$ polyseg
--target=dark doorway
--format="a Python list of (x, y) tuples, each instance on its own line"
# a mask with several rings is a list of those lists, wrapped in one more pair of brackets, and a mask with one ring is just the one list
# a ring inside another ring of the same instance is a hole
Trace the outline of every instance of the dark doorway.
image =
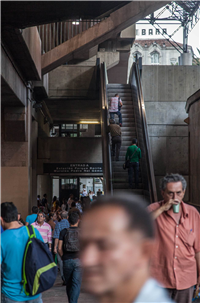
[(67, 201), (71, 193), (72, 195), (73, 193), (74, 197), (77, 197), (78, 199), (79, 195), (79, 179), (77, 178), (64, 178), (60, 179), (60, 191), (59, 200), (62, 201), (63, 197)]

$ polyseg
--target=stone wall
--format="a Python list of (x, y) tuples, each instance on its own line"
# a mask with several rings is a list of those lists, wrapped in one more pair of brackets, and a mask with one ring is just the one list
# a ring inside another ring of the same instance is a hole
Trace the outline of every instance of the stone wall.
[[(188, 140), (188, 126), (184, 121), (188, 116), (185, 111), (185, 103), (188, 97), (200, 88), (200, 70), (198, 66), (143, 66), (142, 76), (143, 90), (149, 134), (153, 157), (154, 168), (159, 200), (161, 197), (159, 194), (159, 180), (167, 173), (180, 173), (188, 180), (189, 173)], [(186, 202), (190, 199), (187, 190), (185, 200)]]

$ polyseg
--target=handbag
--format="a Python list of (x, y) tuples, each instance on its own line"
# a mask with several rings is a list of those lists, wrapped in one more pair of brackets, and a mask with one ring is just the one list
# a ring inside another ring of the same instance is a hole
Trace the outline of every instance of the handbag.
[(125, 169), (130, 167), (130, 161), (138, 149), (138, 146), (137, 148), (131, 156), (129, 160), (128, 158), (123, 165), (123, 169), (125, 170)]

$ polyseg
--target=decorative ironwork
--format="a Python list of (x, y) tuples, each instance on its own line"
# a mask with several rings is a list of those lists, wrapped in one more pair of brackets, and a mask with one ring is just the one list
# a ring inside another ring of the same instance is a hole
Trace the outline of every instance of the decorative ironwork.
[[(154, 13), (146, 17), (144, 20), (149, 21), (149, 23), (157, 29), (161, 29), (161, 33), (165, 39), (169, 41), (176, 49), (178, 51), (181, 53), (183, 52), (187, 52), (187, 48), (188, 36), (189, 34), (198, 22), (200, 19), (200, 1), (174, 1), (169, 4), (167, 4), (155, 17)], [(159, 23), (161, 21), (178, 21), (177, 26), (178, 24), (178, 28), (170, 35), (164, 31)], [(183, 47), (176, 43), (173, 38), (174, 34), (182, 27), (183, 27)], [(167, 11), (171, 14), (167, 17), (162, 18), (163, 13)], [(195, 54), (194, 57), (196, 57)]]

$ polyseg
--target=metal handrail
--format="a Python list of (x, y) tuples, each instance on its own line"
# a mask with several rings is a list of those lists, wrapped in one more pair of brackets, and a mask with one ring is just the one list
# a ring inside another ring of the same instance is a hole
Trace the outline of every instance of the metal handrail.
[(109, 136), (107, 131), (108, 123), (108, 103), (106, 90), (107, 76), (106, 66), (103, 62), (100, 67), (100, 90), (101, 110), (101, 124), (102, 144), (103, 163), (104, 181), (104, 189), (106, 193), (113, 193), (112, 182), (112, 166), (111, 155), (110, 146), (109, 141), (110, 143)]
[(157, 201), (157, 193), (155, 179), (153, 163), (151, 149), (149, 139), (147, 126), (146, 115), (144, 100), (143, 96), (141, 80), (140, 74), (139, 65), (138, 63), (133, 63), (129, 78), (129, 82), (132, 86), (136, 86), (138, 99), (138, 106), (140, 117), (142, 129), (143, 138), (144, 138), (145, 153), (148, 181), (148, 189), (150, 196), (151, 203)]

